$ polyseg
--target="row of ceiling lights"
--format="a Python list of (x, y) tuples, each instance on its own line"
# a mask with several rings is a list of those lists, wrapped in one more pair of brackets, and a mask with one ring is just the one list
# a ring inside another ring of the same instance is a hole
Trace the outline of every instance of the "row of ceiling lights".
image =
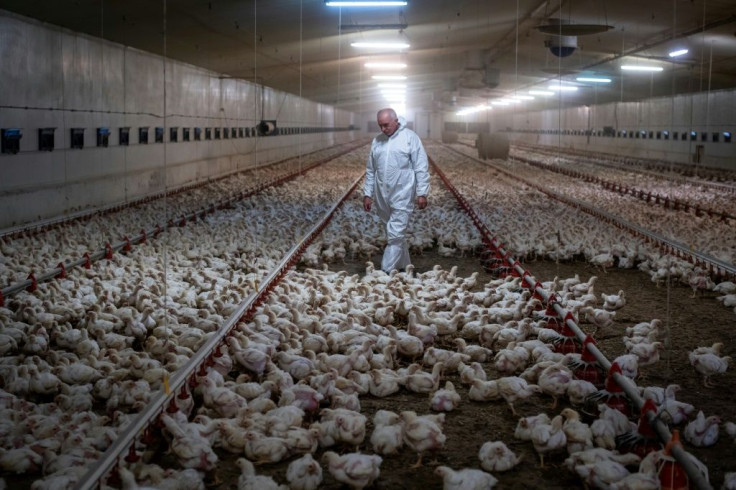
[[(548, 86), (548, 90), (529, 90), (527, 95), (517, 95), (496, 99), (487, 104), (483, 104), (476, 106), (462, 109), (456, 113), (456, 115), (463, 116), (492, 109), (492, 106), (507, 106), (524, 102), (526, 100), (533, 100), (537, 96), (550, 96), (555, 94), (555, 92), (574, 92), (578, 90), (578, 86), (574, 85), (566, 85), (560, 82), (556, 84), (552, 84)], [(645, 72), (660, 72), (664, 70), (661, 66), (637, 65), (622, 65), (620, 69), (624, 71)], [(575, 81), (583, 83), (606, 84), (611, 82), (611, 78), (597, 77), (577, 77)], [(669, 57), (677, 57), (688, 53), (688, 49), (680, 49), (669, 53)]]
[[(406, 85), (402, 82), (408, 78), (396, 72), (408, 68), (406, 63), (394, 61), (372, 61), (364, 64), (365, 68), (372, 70), (382, 70), (382, 72), (373, 74), (371, 78), (379, 82), (377, 87), (383, 99), (399, 113), (404, 113), (406, 101)], [(355, 0), (351, 1), (335, 0), (325, 0), (325, 5), (336, 7), (395, 7), (406, 6), (408, 2), (404, 0), (399, 1), (391, 0), (380, 1), (374, 0)], [(410, 45), (406, 42), (364, 41), (351, 43), (352, 47), (357, 48), (376, 49), (384, 51), (401, 51), (409, 49)]]

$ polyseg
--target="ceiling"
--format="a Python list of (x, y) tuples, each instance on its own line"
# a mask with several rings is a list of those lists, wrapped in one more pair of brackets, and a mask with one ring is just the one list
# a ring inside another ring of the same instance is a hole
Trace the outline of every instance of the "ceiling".
[[(560, 97), (560, 103), (579, 105), (736, 87), (736, 11), (733, 0), (620, 0), (613, 2), (597, 0), (409, 0), (409, 6), (396, 8), (337, 8), (325, 6), (323, 0), (53, 0), (0, 0), (0, 8), (155, 53), (176, 59), (234, 77), (256, 82), (355, 112), (371, 112), (385, 105), (371, 76), (376, 72), (363, 66), (366, 61), (401, 60), (407, 64), (408, 107), (455, 112), (460, 107), (481, 103), (493, 98), (546, 86), (552, 79), (572, 80), (583, 74), (610, 77), (611, 84), (581, 84), (577, 93)], [(560, 59), (544, 46), (547, 37), (535, 27), (550, 23), (549, 18), (560, 18), (568, 24), (604, 24), (612, 27), (605, 32), (577, 37), (577, 47), (571, 55)], [(411, 46), (402, 53), (384, 53), (351, 47), (350, 42), (374, 40), (390, 41), (401, 39)], [(665, 69), (658, 74), (621, 72), (621, 64), (655, 64)], [(673, 61), (667, 53), (680, 45), (690, 50), (688, 54)], [(528, 101), (530, 109), (540, 100)]]

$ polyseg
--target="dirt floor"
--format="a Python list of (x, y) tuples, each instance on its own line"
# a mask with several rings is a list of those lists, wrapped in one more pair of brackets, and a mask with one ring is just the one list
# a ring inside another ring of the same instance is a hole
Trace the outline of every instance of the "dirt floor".
[[(596, 294), (626, 291), (627, 304), (618, 314), (615, 328), (597, 343), (610, 360), (625, 352), (621, 338), (626, 327), (639, 322), (659, 318), (669, 325), (670, 336), (667, 350), (656, 365), (643, 369), (637, 383), (641, 386), (677, 383), (683, 387), (677, 398), (691, 403), (708, 415), (719, 415), (723, 421), (736, 421), (736, 412), (732, 392), (736, 385), (734, 369), (714, 379), (716, 387), (707, 389), (687, 360), (688, 350), (718, 341), (724, 342), (727, 355), (731, 354), (736, 330), (736, 317), (732, 311), (716, 302), (714, 293), (692, 299), (690, 289), (679, 285), (671, 288), (654, 286), (647, 275), (637, 270), (612, 269), (605, 273), (583, 262), (559, 263), (539, 261), (523, 264), (541, 282), (557, 277), (565, 278), (579, 274), (584, 281), (593, 275), (597, 275)], [(437, 463), (455, 468), (479, 468), (478, 450), (485, 441), (502, 440), (516, 453), (523, 456), (523, 462), (510, 472), (495, 474), (499, 481), (497, 488), (512, 489), (543, 488), (547, 489), (584, 488), (578, 477), (562, 466), (563, 456), (552, 457), (543, 469), (530, 442), (517, 441), (513, 435), (518, 420), (502, 401), (485, 403), (469, 401), (466, 390), (454, 374), (444, 378), (453, 381), (463, 400), (457, 410), (447, 414), (444, 431), (447, 437), (446, 447), (438, 454)], [(405, 447), (400, 454), (383, 458), (380, 477), (372, 487), (379, 489), (442, 489), (442, 480), (432, 472), (436, 466), (427, 461), (418, 470), (409, 468), (416, 460), (416, 455)], [(372, 431), (372, 415), (381, 408), (394, 411), (413, 410), (420, 414), (430, 413), (428, 397), (403, 391), (382, 400), (368, 395), (361, 397), (362, 412), (369, 420), (366, 439), (360, 450), (366, 453), (372, 453), (368, 440)], [(736, 444), (723, 432), (716, 446), (702, 449), (685, 447), (708, 466), (712, 487), (719, 488), (725, 472), (736, 471)], [(433, 253), (412, 257), (418, 273), (428, 270), (437, 263), (448, 269), (456, 264), (459, 276), (466, 276), (475, 271), (481, 271), (479, 285), (492, 278), (480, 268), (477, 256), (442, 258)], [(563, 402), (553, 411), (551, 398), (539, 394), (517, 405), (517, 410), (522, 417), (544, 412), (552, 417), (568, 405)], [(237, 488), (238, 471), (233, 464), (235, 456), (222, 455), (220, 490)], [(257, 472), (273, 476), (283, 483), (288, 462), (259, 467)], [(330, 267), (336, 270), (343, 268), (351, 274), (364, 272), (365, 263), (361, 261)], [(325, 469), (323, 489), (342, 488)], [(454, 349), (451, 339), (445, 338), (438, 343), (439, 347)], [(491, 362), (484, 365), (490, 379), (495, 373)], [(380, 263), (380, 257), (376, 256), (373, 263)], [(323, 451), (319, 450), (314, 458), (319, 458)]]

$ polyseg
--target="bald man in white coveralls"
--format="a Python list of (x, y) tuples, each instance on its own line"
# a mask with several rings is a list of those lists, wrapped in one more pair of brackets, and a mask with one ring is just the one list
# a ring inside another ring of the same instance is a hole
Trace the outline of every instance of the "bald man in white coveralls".
[(366, 175), (364, 189), (364, 209), (369, 212), (374, 204), (378, 215), (386, 226), (387, 244), (382, 260), (381, 269), (388, 273), (394, 269), (400, 270), (411, 264), (408, 247), (405, 237), (410, 215), (413, 211), (415, 198), (419, 209), (426, 209), (429, 186), (428, 159), (419, 137), (411, 130), (405, 127), (405, 118), (398, 118), (394, 109), (387, 108), (379, 111), (377, 115), (377, 121), (382, 133), (374, 138), (366, 169)]

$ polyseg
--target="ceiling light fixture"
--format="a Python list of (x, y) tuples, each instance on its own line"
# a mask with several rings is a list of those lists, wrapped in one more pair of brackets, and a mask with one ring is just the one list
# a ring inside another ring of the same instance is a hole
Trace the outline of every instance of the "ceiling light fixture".
[(608, 83), (612, 82), (610, 78), (590, 77), (578, 77), (577, 76), (576, 81), (580, 82), (601, 83)]
[(669, 53), (669, 57), (678, 57), (686, 54), (690, 51), (687, 49), (678, 49), (680, 50), (676, 50)]
[(495, 100), (490, 103), (493, 105), (506, 106), (511, 104), (507, 101), (501, 100)]
[(525, 100), (534, 100), (535, 98), (534, 96), (528, 95), (515, 95), (511, 97), (512, 99)]
[(622, 65), (620, 69), (627, 71), (631, 71), (654, 72), (659, 72), (664, 71), (662, 67), (651, 66), (639, 65)]
[(552, 91), (569, 92), (573, 92), (578, 90), (578, 87), (574, 86), (564, 85), (551, 85), (547, 88)]
[(402, 83), (380, 83), (379, 82), (378, 87), (384, 89), (404, 89), (406, 88), (406, 84)]
[(395, 69), (403, 69), (407, 67), (407, 64), (398, 62), (368, 62), (363, 65), (367, 68)]
[(472, 114), (483, 111), (492, 109), (490, 106), (486, 105), (482, 105), (473, 107), (463, 109), (457, 112), (456, 115), (461, 116)]
[(529, 93), (531, 95), (536, 95), (549, 96), (554, 95), (554, 92), (550, 91), (536, 90), (529, 90), (528, 94)]
[(407, 43), (403, 42), (355, 42), (350, 44), (352, 47), (361, 48), (386, 49), (391, 49), (398, 50), (403, 49), (407, 49), (411, 46)]
[(379, 80), (405, 80), (407, 77), (403, 75), (374, 75), (373, 74), (372, 79)]
[(332, 7), (383, 7), (406, 6), (408, 2), (407, 0), (336, 0), (325, 0), (325, 5)]

